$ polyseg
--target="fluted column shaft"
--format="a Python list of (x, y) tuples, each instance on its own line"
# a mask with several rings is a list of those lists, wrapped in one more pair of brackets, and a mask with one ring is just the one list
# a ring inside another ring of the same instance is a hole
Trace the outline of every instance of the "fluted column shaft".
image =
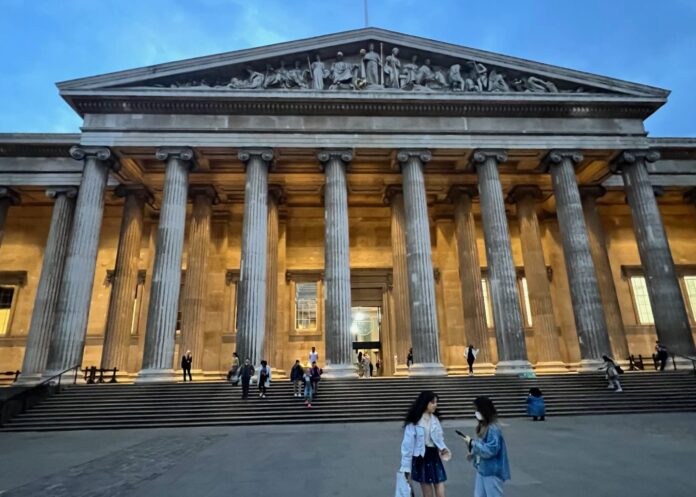
[(540, 229), (536, 212), (537, 199), (541, 199), (541, 192), (538, 187), (527, 187), (521, 186), (514, 189), (512, 195), (516, 202), (517, 212), (520, 228), (520, 235), (528, 292), (529, 303), (531, 308), (532, 321), (535, 332), (535, 344), (537, 360), (536, 369), (554, 369), (562, 367), (560, 348), (553, 311), (553, 306), (541, 239)]
[(325, 301), (326, 353), (326, 368), (329, 375), (335, 377), (355, 375), (352, 363), (351, 308), (351, 293), (349, 247), (349, 227), (346, 170), (352, 157), (351, 151), (322, 151), (317, 155), (325, 170), (325, 190), (324, 194), (325, 210), (325, 279), (326, 297)]
[(282, 191), (278, 188), (269, 188), (267, 223), (268, 227), (267, 242), (267, 254), (266, 295), (265, 309), (266, 319), (263, 357), (274, 367), (278, 366), (277, 334), (278, 294), (278, 262), (279, 240), (279, 204), (282, 200)]
[(201, 371), (203, 362), (205, 322), (207, 297), (208, 261), (212, 212), (212, 206), (217, 197), (215, 191), (212, 187), (196, 187), (190, 188), (190, 195), (193, 201), (191, 222), (189, 232), (186, 274), (181, 301), (182, 305), (181, 326), (181, 343), (180, 350), (182, 354), (189, 350), (192, 352), (192, 368)]
[(174, 381), (173, 366), (176, 326), (181, 280), (182, 253), (184, 244), (189, 172), (193, 158), (193, 151), (188, 148), (162, 148), (157, 150), (156, 157), (160, 160), (166, 161), (165, 180), (161, 203), (157, 235), (144, 347), (142, 367), (135, 382), (142, 383), (151, 382)]
[(72, 187), (65, 188), (53, 188), (46, 191), (47, 197), (55, 199), (47, 242), (45, 248), (42, 266), (25, 350), (20, 381), (25, 382), (31, 382), (39, 380), (46, 366), (59, 295), (60, 287), (69, 240), (77, 193), (77, 189)]
[(390, 187), (385, 198), (391, 205), (391, 240), (393, 269), (392, 273), (395, 323), (396, 331), (396, 352), (399, 364), (406, 364), (409, 349), (411, 345), (410, 308), (409, 304), (407, 259), (406, 250), (404, 205), (403, 192), (401, 187)]
[(597, 281), (596, 273), (590, 250), (588, 237), (579, 190), (576, 179), (574, 165), (582, 160), (582, 154), (574, 151), (553, 151), (549, 154), (548, 161), (556, 203), (557, 214), (570, 290), (581, 355), (581, 368), (592, 370), (603, 355), (611, 352), (602, 302)]
[(610, 341), (612, 347), (613, 355), (616, 359), (625, 360), (629, 355), (629, 349), (611, 267), (603, 228), (596, 202), (597, 196), (604, 194), (604, 189), (600, 187), (586, 187), (580, 189), (582, 198), (583, 210), (585, 221), (587, 228), (591, 254), (594, 263)]
[(104, 206), (104, 198), (109, 169), (112, 165), (110, 149), (91, 147), (72, 147), (71, 152), (72, 157), (78, 160), (84, 160), (83, 174), (77, 199), (61, 284), (57, 310), (48, 357), (46, 370), (47, 375), (81, 364), (82, 360), (93, 286), (97, 253)]
[(684, 301), (676, 274), (673, 260), (661, 217), (647, 171), (646, 162), (652, 162), (660, 158), (656, 152), (644, 151), (630, 151), (622, 153), (619, 165), (621, 169), (627, 198), (632, 214), (635, 233), (642, 265), (645, 272), (647, 287), (654, 318), (657, 335), (660, 340), (671, 352), (690, 356), (695, 353), (693, 338)]
[(513, 261), (504, 200), (498, 169), (499, 163), (507, 160), (506, 154), (500, 151), (485, 151), (481, 150), (474, 153), (473, 158), (478, 178), (482, 221), (486, 248), (490, 294), (494, 318), (499, 362), (496, 369), (499, 374), (517, 373), (532, 370), (528, 361), (515, 270)]
[(138, 281), (138, 270), (143, 229), (144, 208), (147, 197), (147, 191), (142, 187), (119, 187), (116, 191), (117, 195), (125, 198), (112, 286), (101, 364), (102, 368), (115, 368), (124, 373), (128, 368), (128, 357), (134, 308), (134, 302)]
[(260, 363), (265, 331), (266, 268), (267, 258), (268, 184), (267, 180), (269, 167), (273, 158), (273, 152), (269, 149), (247, 149), (240, 151), (239, 156), (246, 166), (245, 199), (243, 219), (242, 244), (238, 301), (237, 351), (243, 362), (248, 357), (256, 366)]
[(492, 363), (492, 355), (489, 344), (482, 285), (475, 224), (472, 206), (473, 198), (476, 193), (474, 188), (454, 187), (450, 193), (450, 197), (454, 204), (454, 214), (458, 256), (464, 320), (464, 328), (468, 342), (480, 350), (476, 360), (480, 363)]
[(14, 205), (18, 205), (20, 202), (20, 196), (13, 190), (6, 187), (0, 187), (0, 245), (2, 245), (4, 234), (5, 224), (10, 207)]
[(431, 152), (423, 150), (400, 150), (396, 156), (401, 166), (406, 224), (406, 238), (411, 330), (414, 358), (414, 364), (411, 369), (411, 375), (444, 375), (446, 372), (440, 361), (438, 325), (433, 272), (430, 234), (424, 172), (424, 163), (431, 159)]

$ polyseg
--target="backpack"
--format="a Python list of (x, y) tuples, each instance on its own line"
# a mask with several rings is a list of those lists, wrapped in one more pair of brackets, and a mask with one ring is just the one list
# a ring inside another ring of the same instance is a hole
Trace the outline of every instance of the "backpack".
[(618, 365), (615, 365), (615, 369), (616, 371), (619, 375), (624, 374), (624, 370)]

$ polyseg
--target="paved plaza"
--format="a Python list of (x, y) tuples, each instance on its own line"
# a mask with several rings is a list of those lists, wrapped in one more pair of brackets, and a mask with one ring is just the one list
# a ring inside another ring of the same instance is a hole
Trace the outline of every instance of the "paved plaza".
[[(399, 461), (400, 427), (397, 423), (346, 424), (207, 428), (179, 430), (171, 429), (0, 434), (3, 462), (0, 468), (0, 497), (69, 496), (148, 496), (193, 495), (197, 497), (264, 496), (352, 496), (388, 497), (393, 495), (393, 481)], [(675, 497), (696, 495), (696, 481), (693, 470), (696, 453), (696, 418), (694, 413), (552, 418), (545, 423), (533, 423), (525, 419), (505, 420), (503, 424), (510, 454), (513, 478), (505, 495), (525, 497), (562, 496), (566, 497), (637, 496), (667, 495)], [(445, 437), (455, 456), (447, 465), (449, 496), (472, 496), (473, 470), (465, 461), (463, 447), (454, 436), (454, 428), (473, 431), (473, 421), (445, 421)]]

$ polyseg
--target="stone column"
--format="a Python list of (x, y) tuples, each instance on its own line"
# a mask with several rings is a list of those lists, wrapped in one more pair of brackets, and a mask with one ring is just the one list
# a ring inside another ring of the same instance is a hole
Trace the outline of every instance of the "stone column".
[(20, 204), (20, 196), (13, 190), (7, 187), (0, 187), (0, 245), (2, 245), (5, 224), (9, 209), (11, 206)]
[(270, 185), (268, 196), (268, 207), (267, 222), (268, 226), (267, 245), (266, 301), (265, 305), (266, 323), (265, 330), (263, 358), (267, 360), (273, 369), (280, 369), (277, 340), (278, 326), (278, 269), (279, 237), (279, 205), (285, 202), (282, 189), (279, 185)]
[(189, 171), (192, 167), (194, 155), (192, 149), (185, 147), (167, 147), (156, 150), (156, 158), (166, 162), (165, 179), (161, 203), (151, 284), (142, 366), (135, 383), (170, 382), (176, 379), (173, 368), (176, 326), (181, 282), (182, 256), (184, 243)]
[(596, 199), (605, 194), (605, 189), (600, 186), (587, 186), (580, 188), (584, 217), (587, 228), (591, 254), (594, 263), (610, 341), (614, 359), (625, 361), (629, 355), (629, 350), (611, 267), (601, 220), (597, 207)]
[(648, 174), (646, 162), (653, 162), (660, 158), (657, 152), (645, 150), (624, 151), (614, 165), (614, 170), (620, 170), (623, 177), (625, 191), (632, 214), (635, 233), (655, 323), (658, 338), (671, 352), (684, 355), (691, 355), (695, 353), (694, 344), (684, 300), (676, 274), (670, 248), (668, 243), (660, 213)]
[(396, 338), (396, 353), (399, 365), (406, 366), (408, 352), (411, 346), (411, 335), (409, 303), (407, 258), (406, 253), (405, 224), (403, 192), (401, 186), (391, 186), (386, 189), (384, 201), (389, 203), (391, 207), (391, 242), (393, 267), (392, 271), (393, 291)]
[(246, 166), (245, 191), (240, 270), (240, 278), (238, 286), (237, 337), (236, 341), (237, 351), (242, 362), (248, 357), (255, 366), (260, 363), (265, 330), (266, 273), (267, 251), (268, 185), (267, 178), (273, 155), (272, 149), (242, 149), (239, 153), (239, 158)]
[(143, 226), (144, 206), (150, 195), (143, 186), (129, 186), (121, 185), (116, 190), (116, 195), (125, 198), (115, 266), (101, 363), (101, 367), (110, 369), (116, 368), (121, 372), (126, 372), (128, 368), (128, 356), (134, 307), (134, 301), (138, 283), (138, 273)]
[(492, 355), (488, 338), (488, 329), (486, 321), (479, 259), (475, 224), (473, 212), (473, 199), (478, 193), (474, 186), (454, 186), (450, 189), (449, 196), (454, 205), (454, 212), (462, 301), (464, 320), (464, 328), (468, 342), (480, 350), (477, 359), (477, 368), (492, 365)]
[(488, 278), (496, 332), (496, 338), (499, 361), (496, 368), (496, 374), (513, 374), (532, 371), (532, 367), (528, 360), (522, 320), (515, 268), (513, 262), (509, 233), (502, 188), (498, 171), (498, 164), (507, 160), (506, 152), (495, 150), (476, 150), (472, 157), (478, 175), (482, 222), (486, 247), (488, 270)]
[(397, 159), (401, 166), (406, 224), (406, 241), (411, 331), (414, 359), (410, 374), (416, 376), (425, 376), (446, 375), (446, 371), (440, 360), (438, 323), (435, 293), (428, 212), (424, 175), (424, 164), (432, 158), (431, 152), (427, 150), (400, 150), (397, 155)]
[(181, 340), (180, 351), (182, 356), (189, 349), (192, 353), (192, 368), (200, 373), (203, 369), (204, 335), (207, 297), (208, 265), (212, 211), (212, 205), (218, 202), (217, 194), (213, 186), (192, 186), (189, 191), (193, 203), (191, 221), (189, 227), (189, 232), (186, 274), (181, 302), (182, 307), (181, 324)]
[(536, 203), (544, 197), (538, 186), (515, 186), (510, 193), (510, 199), (515, 202), (516, 206), (520, 229), (520, 235), (528, 292), (529, 302), (531, 309), (533, 327), (535, 332), (535, 344), (537, 355), (536, 371), (549, 373), (566, 371), (565, 365), (561, 360), (560, 346), (553, 311), (549, 280), (541, 240), (541, 235), (536, 210)]
[(69, 152), (75, 160), (84, 160), (84, 169), (77, 199), (61, 284), (55, 321), (51, 339), (45, 375), (50, 376), (73, 366), (80, 365), (82, 361), (93, 287), (98, 246), (103, 214), (105, 189), (107, 182), (109, 169), (115, 166), (109, 148), (74, 146)]
[(327, 377), (336, 377), (357, 376), (352, 362), (351, 309), (351, 293), (349, 247), (349, 226), (346, 171), (352, 158), (352, 152), (348, 150), (325, 150), (319, 152), (317, 157), (324, 169), (326, 178), (324, 199), (325, 205), (325, 290), (326, 368)]
[(43, 261), (27, 339), (20, 383), (27, 384), (39, 381), (46, 366), (51, 338), (51, 334), (54, 324), (59, 293), (74, 211), (77, 188), (71, 187), (63, 188), (49, 188), (46, 192), (47, 197), (55, 199), (49, 232), (44, 253)]
[(605, 318), (594, 265), (591, 254), (580, 195), (573, 166), (582, 160), (581, 152), (560, 150), (550, 152), (546, 161), (550, 170), (564, 255), (581, 355), (581, 370), (595, 371), (601, 363), (602, 355), (611, 353)]

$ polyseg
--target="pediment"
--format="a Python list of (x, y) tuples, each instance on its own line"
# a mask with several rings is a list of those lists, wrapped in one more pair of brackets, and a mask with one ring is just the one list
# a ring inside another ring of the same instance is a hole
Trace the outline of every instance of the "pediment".
[(191, 59), (59, 83), (60, 92), (65, 96), (102, 91), (114, 93), (155, 90), (167, 93), (198, 91), (236, 95), (245, 94), (262, 95), (266, 94), (309, 95), (341, 92), (352, 96), (378, 94), (433, 94), (457, 96), (500, 97), (506, 95), (567, 95), (573, 94), (633, 97), (664, 100), (670, 92), (662, 89), (450, 44), (374, 28), (358, 30), (262, 47)]

